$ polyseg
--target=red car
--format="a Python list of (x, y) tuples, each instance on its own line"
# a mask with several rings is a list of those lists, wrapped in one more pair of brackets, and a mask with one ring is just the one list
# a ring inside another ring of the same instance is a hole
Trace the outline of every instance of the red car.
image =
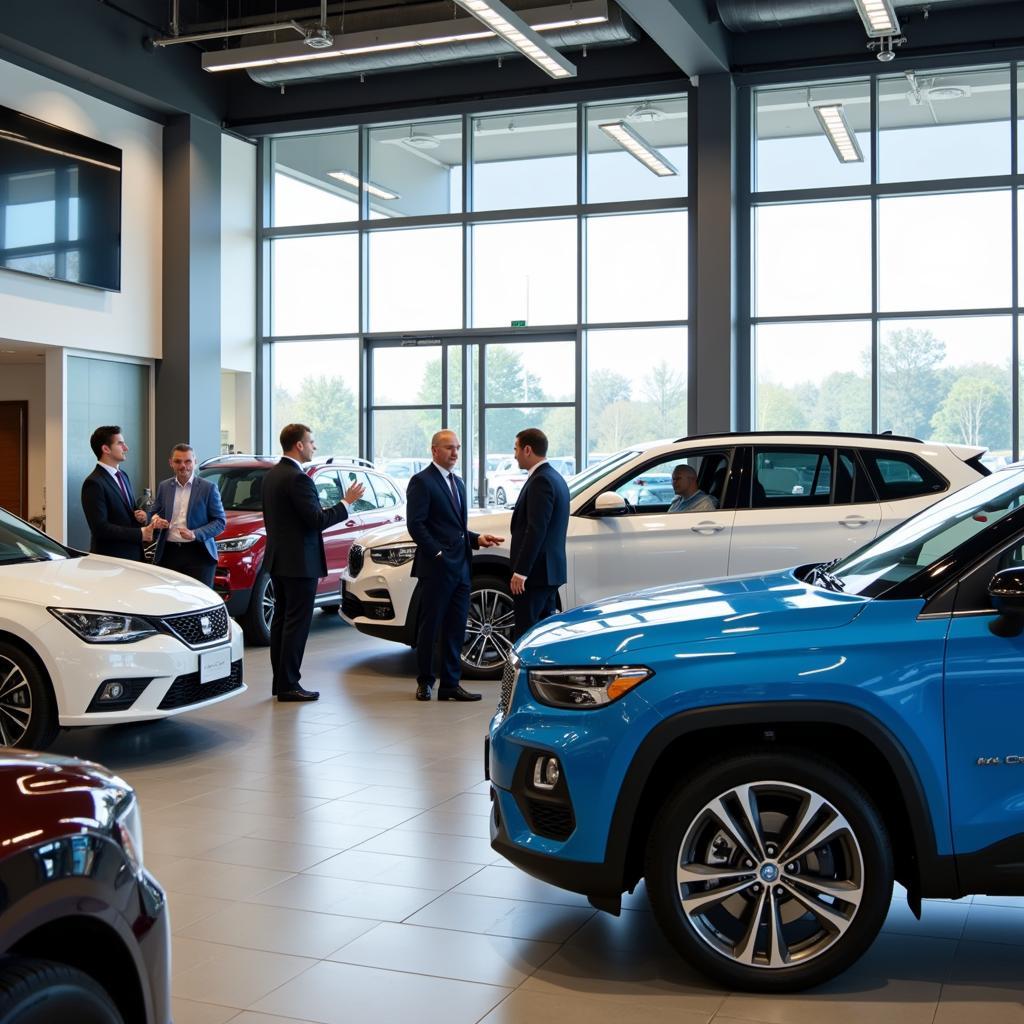
[(97, 765), (75, 759), (6, 750), (0, 751), (0, 1021), (35, 1024), (167, 1024), (171, 1021), (169, 920), (164, 892), (143, 867), (138, 805), (130, 785)]
[[(218, 558), (214, 587), (226, 603), (229, 614), (240, 622), (250, 643), (267, 645), (274, 608), (273, 587), (268, 573), (263, 568), (266, 539), (261, 493), (264, 474), (278, 461), (276, 457), (237, 455), (208, 460), (199, 470), (199, 475), (217, 484), (225, 508), (227, 527), (217, 540)], [(338, 503), (351, 483), (360, 482), (366, 487), (363, 497), (351, 507), (349, 519), (325, 531), (324, 537), (329, 575), (318, 582), (317, 605), (336, 609), (339, 604), (339, 574), (346, 564), (351, 543), (363, 532), (405, 519), (405, 499), (400, 485), (364, 460), (333, 457), (306, 464), (303, 469), (315, 484), (321, 504), (325, 508)]]

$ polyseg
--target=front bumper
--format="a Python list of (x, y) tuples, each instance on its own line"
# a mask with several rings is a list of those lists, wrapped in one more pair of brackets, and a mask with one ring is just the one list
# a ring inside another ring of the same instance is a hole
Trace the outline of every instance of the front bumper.
[(357, 578), (353, 578), (347, 568), (342, 570), (340, 577), (341, 618), (367, 635), (410, 645), (414, 645), (418, 610), (417, 580), (411, 576), (412, 562), (397, 566), (377, 565), (368, 558)]

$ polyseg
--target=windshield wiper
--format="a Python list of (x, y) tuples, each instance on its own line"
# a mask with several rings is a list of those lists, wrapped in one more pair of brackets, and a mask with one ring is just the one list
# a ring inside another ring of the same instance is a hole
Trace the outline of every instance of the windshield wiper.
[(845, 590), (845, 582), (830, 571), (841, 559), (837, 558), (813, 567), (807, 577), (807, 582), (813, 585), (821, 584), (826, 589), (836, 592), (841, 592)]

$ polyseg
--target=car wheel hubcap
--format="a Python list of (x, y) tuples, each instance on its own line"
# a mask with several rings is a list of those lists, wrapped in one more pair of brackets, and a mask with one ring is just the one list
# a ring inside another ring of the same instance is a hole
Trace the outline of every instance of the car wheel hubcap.
[(261, 608), (264, 622), (268, 631), (271, 627), (275, 606), (275, 600), (274, 589), (272, 581), (268, 581), (267, 585), (262, 598)]
[(511, 597), (500, 590), (485, 589), (472, 592), (465, 639), (462, 651), (462, 659), (464, 664), (478, 670), (491, 669), (504, 661), (512, 647), (512, 635), (514, 623), (514, 616)]
[(853, 922), (863, 898), (864, 859), (852, 826), (828, 800), (811, 790), (789, 783), (767, 781), (733, 787), (712, 800), (696, 815), (681, 844), (676, 866), (678, 898), (683, 912), (696, 935), (718, 954), (744, 966), (768, 970), (788, 967), (815, 959), (842, 939)]
[(0, 657), (0, 746), (14, 746), (25, 736), (32, 718), (32, 694), (28, 680), (20, 667), (9, 659)]

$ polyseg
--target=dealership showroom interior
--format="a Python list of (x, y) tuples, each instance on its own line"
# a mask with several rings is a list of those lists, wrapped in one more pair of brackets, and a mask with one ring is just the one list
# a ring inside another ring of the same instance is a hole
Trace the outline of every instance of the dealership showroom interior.
[(0, 590), (0, 1024), (819, 1024), (1024, 1024), (1024, 0), (1, 0), (0, 5)]

